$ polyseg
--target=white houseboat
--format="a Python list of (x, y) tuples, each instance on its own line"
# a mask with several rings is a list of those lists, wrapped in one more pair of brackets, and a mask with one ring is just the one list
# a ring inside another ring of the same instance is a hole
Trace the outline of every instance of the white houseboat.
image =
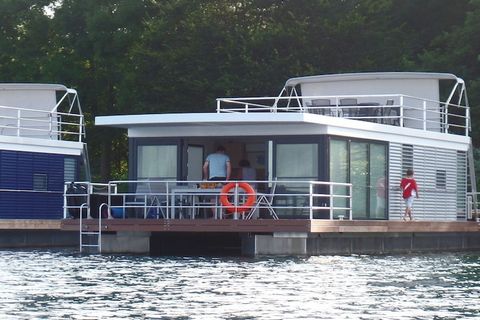
[[(415, 232), (460, 232), (468, 225), (477, 240), (455, 241), (478, 243), (478, 224), (468, 224), (471, 212), (467, 194), (468, 188), (475, 190), (472, 152), (470, 114), (464, 81), (453, 74), (441, 73), (390, 72), (323, 75), (288, 79), (278, 96), (253, 98), (217, 98), (216, 112), (208, 113), (124, 115), (96, 117), (96, 126), (127, 128), (129, 141), (129, 181), (109, 181), (106, 202), (118, 222), (110, 221), (109, 230), (136, 230), (154, 232), (236, 231), (253, 237), (253, 253), (307, 253), (330, 252), (319, 249), (323, 232), (349, 233), (361, 230), (365, 233), (404, 232), (411, 238)], [(202, 180), (202, 165), (207, 154), (214, 152), (218, 145), (224, 146), (234, 168), (231, 185), (209, 188)], [(420, 189), (420, 198), (414, 202), (414, 223), (401, 221), (404, 206), (399, 187), (400, 181), (407, 169), (413, 169)], [(241, 159), (247, 159), (256, 172), (256, 179), (247, 182), (253, 189), (245, 188), (234, 177)], [(151, 218), (147, 225), (126, 228), (126, 220)], [(215, 214), (209, 229), (201, 227), (211, 211)], [(295, 221), (308, 221), (309, 230), (294, 226)], [(233, 198), (226, 198), (226, 189), (233, 190)], [(412, 242), (408, 246), (400, 249), (414, 250)], [(383, 240), (381, 251), (387, 251)], [(442, 249), (437, 242), (435, 249)]]

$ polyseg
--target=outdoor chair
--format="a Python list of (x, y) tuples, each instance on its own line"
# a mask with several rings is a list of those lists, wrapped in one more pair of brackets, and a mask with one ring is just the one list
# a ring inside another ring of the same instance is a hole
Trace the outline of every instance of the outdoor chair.
[(251, 219), (256, 212), (261, 208), (263, 208), (267, 209), (272, 218), (277, 220), (279, 219), (273, 207), (272, 206), (274, 200), (276, 188), (277, 187), (277, 183), (276, 181), (271, 184), (270, 193), (257, 193), (257, 200), (255, 204), (250, 210), (249, 214), (244, 218), (247, 219)]
[(309, 108), (308, 109), (309, 112), (313, 114), (327, 115), (331, 115), (332, 111), (330, 107), (331, 103), (330, 99), (313, 99)]
[(342, 106), (341, 111), (342, 109), (343, 116), (348, 118), (349, 117), (355, 117), (358, 110), (357, 111), (358, 108), (357, 107), (351, 108), (344, 108), (344, 106), (357, 106), (358, 104), (357, 99), (355, 98), (344, 98), (339, 100), (339, 105)]
[[(397, 107), (385, 107), (385, 111), (384, 113), (386, 118), (384, 119), (384, 123), (392, 125), (399, 126), (400, 124), (400, 118), (399, 120), (400, 114), (400, 109), (397, 105)], [(388, 99), (386, 102), (386, 106), (392, 106), (395, 104), (393, 99)]]

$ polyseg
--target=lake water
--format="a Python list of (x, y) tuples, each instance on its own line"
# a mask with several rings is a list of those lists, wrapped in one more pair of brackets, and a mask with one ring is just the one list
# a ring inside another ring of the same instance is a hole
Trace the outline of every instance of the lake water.
[(0, 254), (0, 319), (447, 319), (480, 319), (480, 253), (380, 256), (335, 256), (266, 258), (198, 257), (153, 257), (118, 255), (79, 255), (71, 251), (23, 250), (2, 250)]

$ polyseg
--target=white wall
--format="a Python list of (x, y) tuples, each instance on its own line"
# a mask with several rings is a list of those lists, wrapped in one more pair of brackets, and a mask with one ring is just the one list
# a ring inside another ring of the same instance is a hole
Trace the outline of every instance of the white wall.
[[(301, 85), (302, 96), (324, 96), (359, 95), (388, 95), (399, 94), (408, 95), (430, 100), (439, 101), (439, 81), (436, 79), (371, 79), (367, 80), (323, 81), (316, 83), (305, 83)], [(431, 131), (440, 131), (439, 121), (440, 117), (438, 113), (427, 113), (427, 119), (435, 121), (427, 124)], [(405, 110), (403, 115), (407, 118), (423, 118), (423, 112), (420, 110)], [(405, 119), (404, 126), (412, 128), (423, 128), (423, 122), (410, 119)], [(388, 97), (380, 98), (358, 98), (358, 103), (367, 102), (375, 102), (384, 105)], [(422, 108), (423, 104), (421, 100), (408, 99), (403, 103), (407, 106)], [(435, 111), (439, 110), (439, 103), (430, 103), (426, 106)], [(401, 103), (397, 97), (394, 104)], [(336, 103), (332, 98), (332, 104)]]
[[(0, 106), (6, 106), (10, 107), (32, 109), (46, 111), (51, 111), (56, 104), (56, 92), (53, 88), (37, 89), (16, 89), (2, 88), (0, 91)], [(57, 135), (52, 136), (47, 132), (43, 131), (25, 130), (29, 128), (47, 130), (48, 132), (50, 126), (48, 113), (29, 111), (22, 111), (21, 117), (26, 119), (21, 121), (20, 127), (25, 128), (20, 131), (20, 136), (29, 137), (56, 139)], [(16, 128), (18, 126), (17, 119), (17, 109), (0, 108), (0, 135), (14, 136), (18, 134)], [(56, 122), (52, 122), (55, 130)], [(40, 122), (34, 120), (44, 120)]]

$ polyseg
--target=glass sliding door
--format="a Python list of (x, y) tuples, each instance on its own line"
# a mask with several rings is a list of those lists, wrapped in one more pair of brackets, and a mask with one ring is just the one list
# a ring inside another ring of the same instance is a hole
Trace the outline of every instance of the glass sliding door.
[[(331, 138), (329, 144), (330, 155), (329, 156), (329, 166), (330, 182), (352, 183), (352, 215), (354, 219), (387, 219), (387, 187), (386, 189), (387, 148), (385, 144), (366, 141), (355, 141), (337, 138)], [(332, 203), (336, 207), (348, 206), (347, 200), (337, 199)], [(346, 211), (336, 210), (334, 216), (335, 219), (340, 214), (348, 217)], [(349, 190), (336, 187), (343, 193), (335, 192), (337, 194), (347, 194)]]
[(350, 148), (350, 180), (352, 184), (352, 210), (353, 218), (362, 219), (367, 218), (367, 197), (369, 192), (368, 187), (369, 187), (368, 180), (369, 182), (368, 169), (368, 144), (364, 142), (356, 142), (352, 141)]
[(386, 201), (387, 197), (386, 170), (386, 146), (379, 144), (370, 144), (370, 154), (369, 158), (370, 164), (370, 194), (369, 217), (373, 219), (386, 219), (387, 210)]
[(299, 207), (307, 207), (309, 203), (309, 189), (307, 183), (283, 183), (280, 181), (309, 181), (318, 179), (318, 143), (277, 143), (275, 146), (275, 176), (278, 180), (276, 188), (276, 194), (289, 194), (289, 196), (276, 196), (276, 205), (291, 208), (278, 209), (277, 215), (299, 216), (308, 214), (307, 209), (300, 209)]
[[(330, 179), (331, 182), (345, 183), (349, 183), (349, 164), (348, 141), (344, 140), (331, 139), (330, 142), (329, 163)], [(347, 207), (349, 199), (335, 198), (333, 201), (333, 207)], [(335, 195), (348, 195), (348, 188), (344, 187), (335, 186), (333, 192)], [(333, 217), (337, 219), (340, 214), (347, 218), (348, 214), (346, 210), (335, 210)], [(329, 190), (325, 190), (325, 194), (329, 192)]]

